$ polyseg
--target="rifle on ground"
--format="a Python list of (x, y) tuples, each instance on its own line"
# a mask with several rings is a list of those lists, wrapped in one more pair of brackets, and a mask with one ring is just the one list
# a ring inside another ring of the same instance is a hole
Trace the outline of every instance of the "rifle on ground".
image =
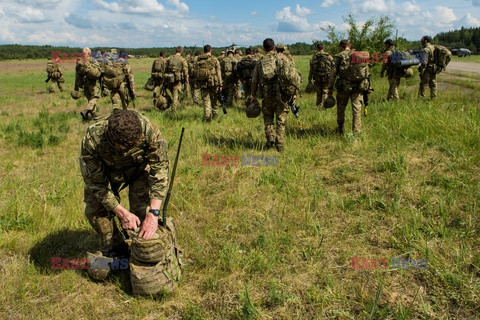
[(133, 84), (132, 84), (128, 75), (127, 73), (125, 76), (125, 81), (127, 85), (128, 94), (127, 98), (127, 102), (128, 102), (128, 98), (129, 96), (131, 100), (134, 108), (135, 108), (135, 101), (134, 103), (135, 97), (135, 93), (133, 88)]
[(225, 89), (219, 89), (218, 92), (218, 99), (222, 107), (223, 113), (226, 114), (227, 114), (226, 104), (227, 102), (227, 98), (225, 96)]
[(180, 138), (173, 168), (171, 179), (170, 179), (168, 191), (165, 199), (163, 208), (162, 217), (162, 226), (165, 227), (166, 225), (166, 220), (167, 208), (170, 198), (173, 187), (174, 180), (178, 161), (184, 132), (185, 128), (183, 126), (182, 128)]
[(45, 83), (48, 83), (50, 81), (51, 77), (52, 76), (48, 75), (46, 81), (45, 79)]

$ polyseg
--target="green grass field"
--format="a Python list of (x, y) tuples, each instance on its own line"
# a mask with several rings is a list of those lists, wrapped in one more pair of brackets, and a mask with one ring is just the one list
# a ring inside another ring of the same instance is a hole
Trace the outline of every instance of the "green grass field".
[[(185, 253), (184, 277), (174, 293), (152, 298), (131, 297), (128, 276), (121, 272), (105, 283), (96, 283), (80, 270), (51, 270), (51, 257), (84, 258), (86, 251), (98, 249), (97, 238), (83, 214), (83, 183), (78, 164), (80, 143), (88, 124), (82, 123), (79, 113), (86, 103), (85, 98), (75, 101), (70, 98), (74, 77), (74, 64), (65, 65), (66, 93), (47, 94), (44, 87), (46, 61), (0, 62), (0, 278), (0, 319), (99, 319), (118, 316), (129, 319), (478, 319), (480, 312), (480, 116), (478, 91), (441, 82), (437, 101), (417, 100), (418, 75), (401, 82), (399, 102), (386, 102), (387, 80), (379, 78), (379, 64), (373, 68), (375, 92), (371, 95), (368, 116), (363, 118), (363, 134), (358, 138), (351, 135), (351, 107), (347, 109), (346, 136), (335, 135), (336, 109), (317, 110), (314, 95), (304, 94), (299, 100), (303, 132), (290, 112), (288, 119), (285, 153), (264, 150), (263, 118), (247, 119), (240, 106), (231, 109), (215, 123), (202, 123), (203, 109), (186, 100), (183, 108), (174, 115), (159, 112), (151, 107), (151, 93), (143, 90), (153, 59), (132, 60), (138, 96), (136, 108), (146, 113), (159, 127), (170, 146), (169, 156), (173, 164), (181, 126), (186, 130), (169, 212), (176, 222), (178, 236)], [(243, 154), (279, 156), (277, 167), (205, 167), (201, 165), (204, 153), (239, 157)], [(357, 270), (352, 268), (352, 256), (373, 259), (394, 258), (428, 259), (428, 269)], [(308, 73), (308, 57), (297, 57), (297, 65), (306, 80)], [(111, 109), (109, 98), (100, 101), (100, 113), (105, 116)]]

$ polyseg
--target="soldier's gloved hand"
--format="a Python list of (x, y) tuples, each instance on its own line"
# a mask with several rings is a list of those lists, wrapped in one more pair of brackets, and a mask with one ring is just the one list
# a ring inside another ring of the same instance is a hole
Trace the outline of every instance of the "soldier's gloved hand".
[(138, 236), (143, 238), (147, 240), (152, 239), (153, 235), (154, 235), (158, 228), (158, 217), (155, 216), (151, 213), (147, 213), (146, 217), (142, 224), (141, 230)]
[(117, 205), (113, 210), (115, 214), (119, 217), (122, 225), (122, 228), (126, 230), (135, 230), (139, 225), (140, 227), (140, 221), (138, 217), (120, 205)]

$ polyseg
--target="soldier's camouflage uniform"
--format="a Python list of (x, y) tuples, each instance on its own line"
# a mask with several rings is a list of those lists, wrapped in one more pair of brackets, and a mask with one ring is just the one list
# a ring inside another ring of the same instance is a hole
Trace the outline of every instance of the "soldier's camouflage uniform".
[(335, 83), (337, 76), (339, 76), (337, 83), (336, 81), (337, 95), (336, 101), (337, 103), (337, 119), (338, 131), (343, 134), (344, 130), (345, 116), (345, 111), (349, 101), (351, 98), (352, 108), (352, 129), (354, 133), (361, 133), (361, 110), (363, 102), (363, 92), (366, 88), (361, 88), (361, 83), (355, 83), (347, 79), (340, 76), (340, 67), (343, 61), (348, 60), (352, 50), (348, 48), (335, 56), (331, 74), (330, 76), (328, 89), (332, 89)]
[(146, 117), (136, 112), (141, 122), (142, 128), (142, 134), (139, 145), (126, 153), (117, 151), (107, 137), (106, 132), (108, 120), (102, 120), (90, 126), (87, 130), (82, 142), (80, 159), (80, 166), (85, 185), (84, 192), (85, 214), (89, 222), (100, 237), (103, 249), (114, 249), (121, 244), (122, 236), (114, 221), (115, 215), (112, 210), (119, 204), (118, 190), (126, 183), (129, 189), (128, 194), (130, 206), (130, 212), (138, 216), (142, 222), (145, 217), (151, 199), (158, 199), (162, 201), (166, 195), (168, 183), (168, 173), (169, 165), (166, 142), (162, 137), (157, 127)]
[(104, 76), (104, 83), (109, 91), (112, 104), (113, 104), (114, 108), (120, 108), (120, 105), (123, 109), (127, 109), (129, 105), (129, 95), (127, 87), (128, 85), (125, 79), (128, 77), (130, 83), (134, 92), (134, 77), (132, 69), (129, 63), (122, 59), (118, 60), (120, 61), (107, 64), (105, 68), (111, 67), (116, 68), (115, 73), (119, 78), (119, 85), (115, 84), (116, 85), (110, 86), (106, 85), (108, 82), (107, 75)]
[(154, 83), (153, 98), (154, 102), (154, 106), (156, 106), (156, 100), (158, 96), (162, 94), (162, 90), (164, 82), (164, 75), (166, 67), (166, 59), (163, 57), (159, 57), (152, 62), (151, 77), (153, 79)]
[(75, 91), (78, 91), (82, 87), (87, 101), (86, 111), (90, 111), (94, 115), (97, 109), (96, 105), (100, 97), (100, 91), (98, 87), (97, 82), (100, 76), (101, 72), (101, 68), (99, 62), (92, 61), (91, 57), (86, 58), (82, 58), (77, 61), (76, 68), (75, 87)]
[(198, 73), (198, 65), (200, 60), (207, 59), (209, 60), (212, 67), (210, 71), (210, 75), (208, 81), (204, 82), (200, 82), (196, 78), (196, 85), (201, 89), (201, 93), (204, 110), (204, 120), (208, 122), (218, 117), (218, 107), (217, 103), (218, 97), (218, 89), (223, 86), (223, 84), (220, 64), (218, 59), (210, 54), (204, 53), (196, 58), (195, 73)]
[[(242, 75), (239, 75), (245, 95), (246, 99), (247, 98), (251, 96), (252, 78), (253, 69), (249, 71), (250, 73), (250, 77), (245, 77), (246, 72), (242, 70)], [(254, 66), (257, 60), (253, 55), (248, 55), (243, 58), (242, 57), (241, 63), (244, 67), (247, 65), (253, 64), (253, 66)]]
[(178, 54), (174, 54), (167, 59), (166, 72), (174, 75), (174, 80), (171, 84), (167, 82), (167, 89), (171, 92), (172, 96), (172, 111), (174, 111), (180, 107), (179, 98), (179, 93), (182, 88), (182, 84), (188, 81), (188, 65), (186, 61), (182, 56)]
[(193, 76), (194, 72), (193, 72), (196, 59), (196, 57), (192, 56), (187, 60), (188, 66), (189, 80), (190, 90), (192, 98), (194, 104), (199, 104), (200, 96), (200, 88), (197, 87), (195, 80)]
[[(242, 98), (242, 94), (241, 92), (242, 86), (241, 79), (237, 76), (236, 71), (235, 69), (234, 71), (234, 76), (235, 80), (234, 85), (234, 92), (233, 99), (236, 101), (240, 100)], [(240, 50), (240, 52), (236, 52), (234, 56), (235, 62), (237, 63), (241, 61), (243, 57)]]
[[(236, 92), (236, 84), (237, 80), (235, 74), (235, 68), (237, 61), (232, 55), (228, 55), (222, 60), (221, 65), (223, 84), (224, 85), (223, 89), (225, 89), (227, 102), (226, 103), (228, 107), (232, 107)], [(229, 66), (229, 71), (225, 70), (226, 66)]]
[[(274, 52), (269, 52), (257, 62), (253, 70), (252, 79), (252, 96), (256, 97), (259, 90), (263, 90), (262, 110), (264, 121), (264, 128), (267, 141), (267, 145), (271, 146), (276, 145), (277, 149), (283, 150), (285, 135), (285, 123), (289, 110), (288, 102), (290, 101), (292, 97), (280, 91), (278, 80), (276, 76), (268, 82), (264, 82), (262, 78), (262, 62), (264, 59), (269, 60), (276, 60), (276, 65), (283, 63), (282, 59), (286, 59)], [(276, 123), (274, 124), (274, 119)]]
[(418, 97), (425, 97), (426, 86), (428, 85), (430, 89), (430, 95), (431, 99), (435, 99), (437, 97), (436, 64), (435, 65), (434, 52), (435, 48), (433, 44), (428, 44), (423, 48), (423, 53), (428, 56), (427, 62), (421, 64), (419, 68), (420, 74), (420, 81)]
[(316, 106), (322, 108), (325, 100), (328, 96), (329, 75), (320, 76), (314, 74), (314, 67), (313, 65), (315, 60), (315, 55), (320, 54), (324, 56), (322, 57), (331, 63), (333, 63), (333, 58), (330, 54), (326, 52), (322, 52), (318, 51), (310, 61), (310, 66), (308, 80), (309, 84), (313, 79), (316, 93)]
[(47, 64), (47, 68), (46, 68), (48, 76), (50, 77), (50, 85), (49, 92), (54, 93), (55, 91), (55, 83), (57, 84), (58, 88), (62, 93), (63, 91), (62, 83), (64, 83), (64, 81), (63, 74), (60, 67), (60, 64), (56, 62), (49, 61)]
[(392, 61), (392, 54), (395, 50), (395, 46), (390, 46), (385, 53), (386, 55), (386, 63), (382, 63), (381, 75), (383, 75), (386, 71), (389, 82), (389, 88), (387, 96), (387, 100), (392, 100), (390, 99), (399, 100), (398, 88), (400, 84), (401, 78), (402, 76), (399, 70), (393, 66)]

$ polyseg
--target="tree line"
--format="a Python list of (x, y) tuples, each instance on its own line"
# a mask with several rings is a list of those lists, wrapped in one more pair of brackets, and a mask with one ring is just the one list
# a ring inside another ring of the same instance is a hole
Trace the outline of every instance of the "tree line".
[(435, 36), (434, 40), (450, 48), (466, 48), (472, 51), (472, 53), (477, 54), (480, 49), (480, 27), (472, 28), (466, 28), (462, 27), (461, 29), (452, 31), (444, 32), (440, 33)]

